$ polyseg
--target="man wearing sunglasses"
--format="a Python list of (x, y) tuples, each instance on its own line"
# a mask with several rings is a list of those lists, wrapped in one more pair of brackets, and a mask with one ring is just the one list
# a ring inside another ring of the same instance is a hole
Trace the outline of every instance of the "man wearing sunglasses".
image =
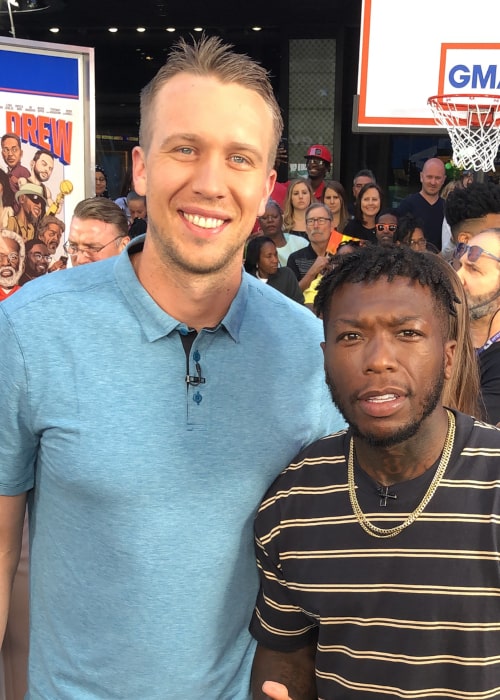
[(18, 212), (13, 216), (8, 218), (7, 224), (7, 228), (16, 232), (26, 241), (34, 239), (38, 223), (45, 214), (47, 204), (42, 187), (38, 185), (27, 182), (21, 185), (15, 196), (15, 200), (19, 207)]
[(494, 424), (500, 423), (500, 271), (500, 227), (481, 232), (473, 238), (473, 244), (458, 243), (454, 255), (455, 264), (459, 265), (458, 274), (464, 286), (464, 290), (468, 301), (472, 338), (478, 357), (481, 381), (481, 392), (488, 421)]
[(325, 188), (324, 181), (331, 168), (332, 158), (331, 153), (327, 147), (319, 144), (315, 144), (310, 147), (305, 155), (306, 167), (308, 174), (308, 178), (314, 191), (314, 196), (319, 201)]
[(398, 217), (393, 213), (387, 212), (381, 214), (378, 216), (375, 228), (376, 234), (377, 244), (383, 246), (390, 246), (395, 243), (398, 226)]

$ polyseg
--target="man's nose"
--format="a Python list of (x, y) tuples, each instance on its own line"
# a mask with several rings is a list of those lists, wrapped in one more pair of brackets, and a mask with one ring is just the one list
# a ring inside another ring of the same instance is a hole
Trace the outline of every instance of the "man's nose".
[(224, 197), (227, 191), (226, 176), (227, 163), (221, 163), (220, 157), (216, 154), (209, 154), (201, 159), (196, 170), (193, 180), (193, 190), (207, 199), (212, 199)]
[(389, 334), (383, 333), (376, 335), (366, 343), (364, 360), (365, 368), (364, 372), (372, 372), (377, 373), (394, 370), (397, 365), (396, 353), (393, 339), (389, 337)]

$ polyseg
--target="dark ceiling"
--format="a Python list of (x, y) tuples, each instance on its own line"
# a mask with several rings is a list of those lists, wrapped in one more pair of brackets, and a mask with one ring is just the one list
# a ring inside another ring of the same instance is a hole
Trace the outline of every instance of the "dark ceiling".
[[(325, 24), (359, 20), (361, 0), (314, 0), (314, 4), (291, 0), (255, 0), (238, 4), (224, 0), (191, 0), (187, 2), (158, 0), (67, 0), (10, 0), (18, 3), (18, 9), (13, 7), (17, 33), (20, 38), (39, 38), (44, 34), (48, 38), (47, 29), (51, 26), (59, 26), (67, 37), (85, 37), (89, 40), (101, 39), (108, 26), (121, 27), (122, 37), (135, 31), (136, 26), (143, 26), (151, 30), (162, 30), (169, 25), (187, 31), (198, 25), (214, 29), (238, 29), (242, 31), (253, 26), (272, 27), (291, 25), (302, 27), (312, 24)], [(6, 8), (7, 0), (0, 0), (0, 15), (8, 19)]]
[[(315, 0), (311, 4), (293, 0), (253, 0), (239, 3), (234, 0), (168, 0), (15, 0), (18, 4), (12, 15), (16, 38), (95, 48), (96, 107), (98, 131), (109, 129), (112, 122), (119, 128), (137, 112), (138, 93), (163, 63), (169, 47), (180, 36), (196, 35), (194, 27), (203, 27), (207, 33), (220, 35), (239, 50), (251, 54), (274, 74), (279, 73), (283, 37), (304, 38), (334, 35), (339, 26), (359, 27), (362, 0)], [(7, 0), (0, 0), (0, 35), (12, 36), (11, 22), (7, 9)], [(59, 27), (59, 33), (50, 33), (50, 27)], [(109, 27), (117, 27), (117, 33), (109, 33)], [(136, 27), (145, 27), (145, 32), (139, 33)], [(174, 32), (165, 31), (167, 27), (176, 27)], [(253, 31), (254, 26), (262, 27), (261, 31)]]

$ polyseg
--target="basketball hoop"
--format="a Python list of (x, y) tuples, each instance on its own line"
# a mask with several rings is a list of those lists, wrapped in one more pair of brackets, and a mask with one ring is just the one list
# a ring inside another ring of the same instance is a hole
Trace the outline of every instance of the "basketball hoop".
[(436, 122), (448, 130), (453, 150), (453, 161), (458, 167), (470, 170), (488, 172), (495, 169), (494, 163), (500, 144), (500, 95), (482, 94), (452, 94), (432, 96), (427, 100), (431, 109)]

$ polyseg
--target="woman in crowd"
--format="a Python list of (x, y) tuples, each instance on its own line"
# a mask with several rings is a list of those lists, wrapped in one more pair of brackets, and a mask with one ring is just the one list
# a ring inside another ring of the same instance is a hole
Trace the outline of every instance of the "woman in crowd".
[(259, 219), (260, 228), (265, 236), (269, 237), (274, 243), (276, 247), (280, 264), (283, 268), (286, 266), (290, 254), (307, 246), (307, 240), (300, 236), (290, 233), (283, 232), (283, 215), (280, 205), (275, 201), (271, 199), (267, 201), (265, 212)]
[(326, 179), (321, 201), (328, 206), (332, 214), (332, 229), (342, 233), (349, 219), (346, 201), (346, 196), (344, 188), (340, 182)]
[(275, 244), (271, 238), (267, 236), (253, 237), (248, 243), (245, 258), (245, 270), (265, 283), (279, 291), (286, 296), (303, 305), (304, 298), (294, 274), (288, 267), (279, 267), (279, 263), (277, 249)]
[(383, 194), (382, 189), (376, 184), (372, 182), (367, 184), (362, 187), (356, 200), (354, 218), (348, 222), (344, 229), (344, 234), (359, 239), (366, 240), (376, 244), (376, 219), (382, 208)]
[(398, 222), (397, 237), (397, 242), (401, 245), (407, 245), (417, 252), (437, 252), (433, 245), (428, 243), (425, 237), (423, 228), (424, 226), (423, 222), (409, 213), (401, 217)]
[(109, 194), (107, 188), (107, 178), (106, 174), (104, 170), (100, 165), (95, 165), (95, 197), (104, 197), (109, 198)]
[(299, 235), (307, 239), (305, 219), (305, 213), (310, 204), (315, 201), (313, 190), (309, 182), (303, 178), (297, 178), (290, 182), (285, 199), (284, 208), (284, 227), (287, 232)]

